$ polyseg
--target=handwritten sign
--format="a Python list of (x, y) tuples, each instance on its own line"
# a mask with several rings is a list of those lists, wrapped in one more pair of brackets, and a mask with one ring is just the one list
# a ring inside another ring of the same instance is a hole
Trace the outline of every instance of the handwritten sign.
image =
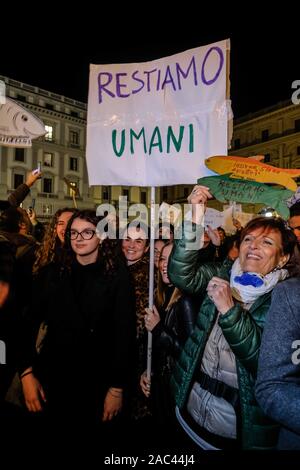
[(207, 208), (205, 212), (204, 220), (205, 226), (209, 225), (211, 228), (215, 229), (221, 226), (223, 226), (224, 220), (224, 216), (223, 212), (221, 212), (215, 209), (211, 208)]
[(229, 41), (224, 40), (216, 43), (150, 62), (128, 64), (90, 65), (87, 134), (87, 162), (90, 184), (154, 186), (195, 183), (196, 175), (208, 175), (213, 174), (204, 166), (204, 159), (211, 154), (227, 152), (227, 114), (228, 104), (226, 100), (226, 52), (229, 48)]
[(292, 179), (300, 176), (300, 169), (288, 169), (275, 167), (261, 162), (260, 160), (264, 158), (263, 156), (246, 157), (230, 156), (213, 156), (205, 160), (206, 166), (211, 170), (221, 175), (226, 174), (230, 174), (234, 177), (243, 178), (247, 180), (253, 180), (262, 183), (272, 183), (284, 186), (292, 191), (297, 191), (297, 183)]
[(234, 201), (244, 203), (260, 203), (268, 205), (277, 210), (282, 216), (286, 218), (290, 215), (286, 204), (287, 199), (292, 196), (293, 192), (289, 190), (278, 187), (273, 188), (262, 183), (257, 183), (252, 181), (248, 181), (237, 179), (232, 179), (227, 175), (221, 176), (205, 177), (197, 180), (198, 184), (201, 185), (207, 186), (214, 197), (221, 202)]

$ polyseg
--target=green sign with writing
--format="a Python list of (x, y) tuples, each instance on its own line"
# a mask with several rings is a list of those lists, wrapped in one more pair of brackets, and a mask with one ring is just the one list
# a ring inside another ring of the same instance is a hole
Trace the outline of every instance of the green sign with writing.
[(235, 201), (241, 203), (258, 203), (273, 207), (282, 217), (287, 218), (289, 217), (289, 211), (286, 202), (294, 193), (293, 191), (280, 188), (282, 187), (272, 187), (266, 184), (256, 182), (247, 180), (237, 179), (233, 179), (227, 175), (204, 177), (197, 180), (197, 184), (207, 186), (214, 197), (221, 202)]

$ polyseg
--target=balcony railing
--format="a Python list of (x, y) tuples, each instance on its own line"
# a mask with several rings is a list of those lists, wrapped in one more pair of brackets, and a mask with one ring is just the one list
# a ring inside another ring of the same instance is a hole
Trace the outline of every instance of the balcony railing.
[(68, 146), (71, 148), (76, 148), (80, 149), (80, 143), (68, 142)]
[(39, 192), (38, 195), (38, 197), (45, 198), (58, 199), (58, 194), (52, 193), (43, 192)]

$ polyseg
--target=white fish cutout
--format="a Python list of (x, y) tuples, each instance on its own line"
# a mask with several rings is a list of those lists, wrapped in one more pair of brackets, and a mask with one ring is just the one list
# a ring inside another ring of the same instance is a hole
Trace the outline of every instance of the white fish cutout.
[(12, 147), (21, 147), (19, 148), (31, 147), (33, 139), (37, 138), (46, 134), (45, 126), (41, 120), (25, 108), (6, 96), (4, 104), (0, 104), (0, 145)]

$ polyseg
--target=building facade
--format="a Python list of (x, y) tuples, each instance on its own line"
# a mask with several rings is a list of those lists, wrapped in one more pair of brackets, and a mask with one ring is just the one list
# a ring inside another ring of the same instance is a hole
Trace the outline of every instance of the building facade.
[(265, 159), (264, 162), (282, 168), (300, 168), (300, 104), (296, 105), (289, 101), (285, 102), (281, 102), (276, 105), (245, 116), (235, 121), (234, 124), (231, 155), (245, 156), (264, 155)]
[(86, 104), (47, 91), (33, 86), (0, 76), (0, 80), (4, 81), (6, 95), (16, 101), (42, 120), (48, 133), (43, 137), (32, 141), (32, 147), (24, 149), (0, 146), (0, 199), (6, 199), (10, 192), (26, 180), (26, 175), (40, 164), (42, 172), (42, 178), (35, 183), (23, 204), (24, 208), (34, 205), (39, 218), (50, 218), (58, 208), (74, 205), (70, 185), (78, 192), (76, 199), (79, 208), (94, 207), (95, 203), (93, 196), (93, 192), (88, 185), (85, 157), (86, 121)]

